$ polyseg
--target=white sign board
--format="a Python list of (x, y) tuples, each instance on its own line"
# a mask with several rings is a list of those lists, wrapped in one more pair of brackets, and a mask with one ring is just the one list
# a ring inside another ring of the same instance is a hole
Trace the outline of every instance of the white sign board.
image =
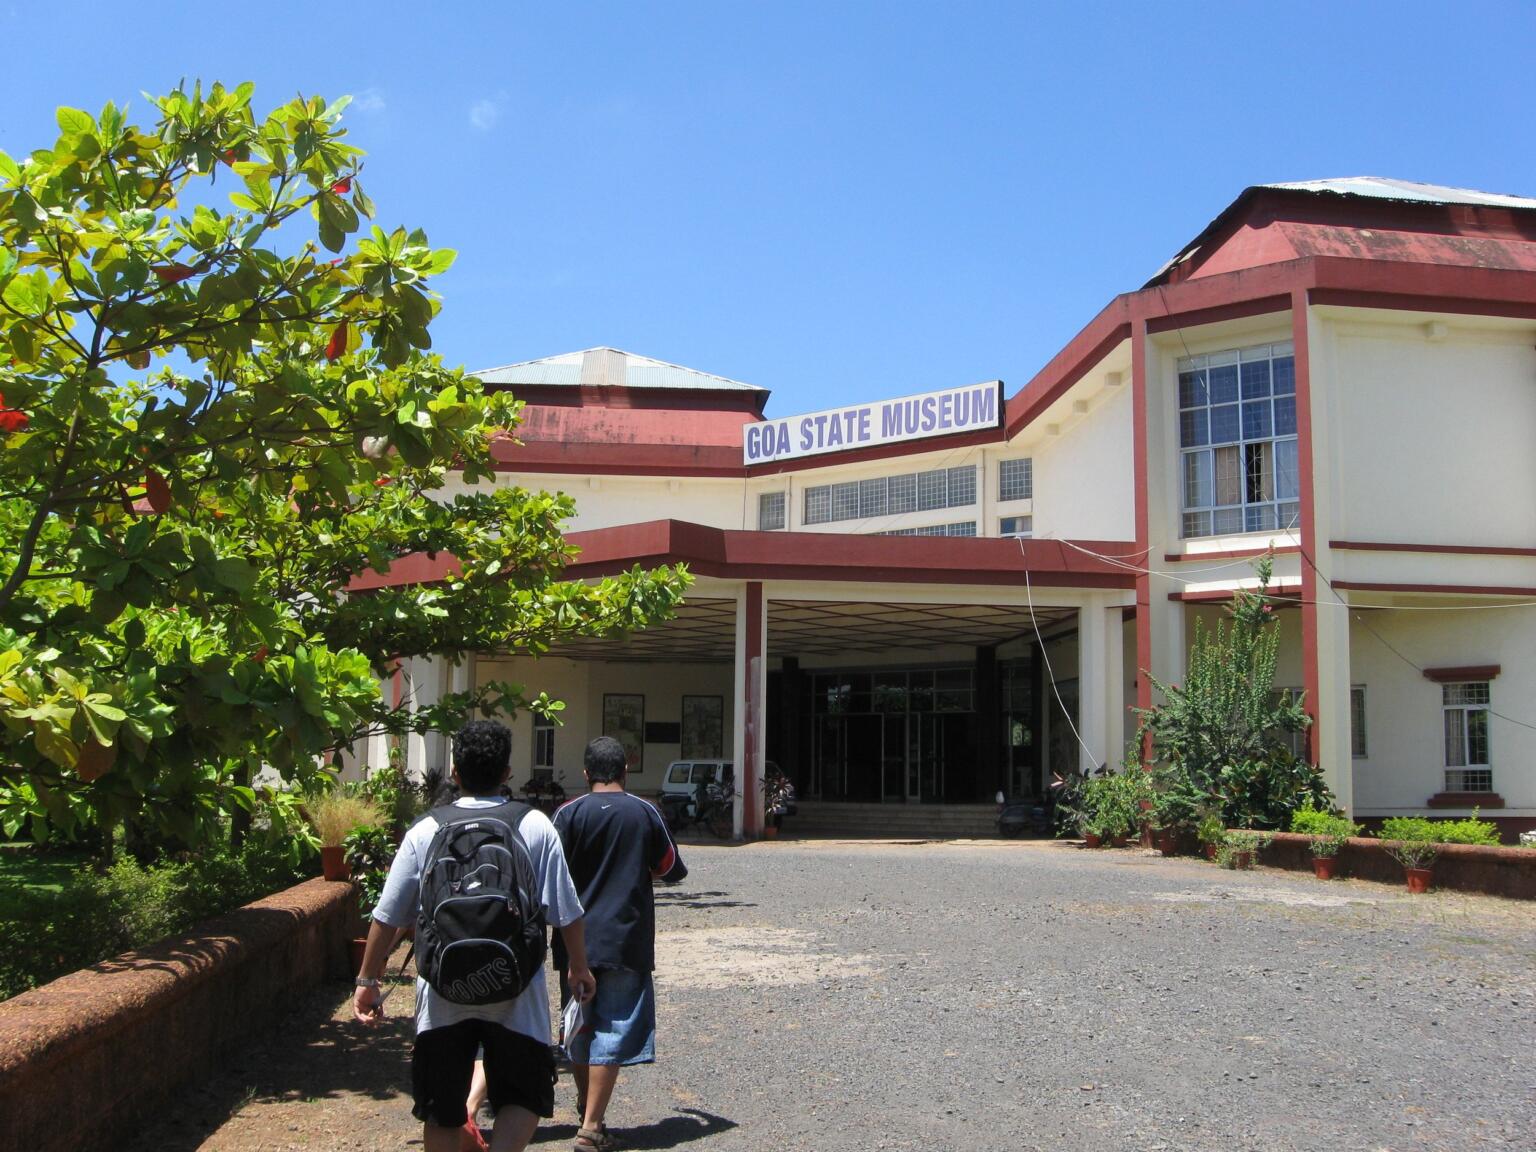
[(798, 458), (824, 453), (935, 437), (999, 426), (1002, 414), (1000, 382), (993, 382), (748, 424), (744, 426), (744, 464), (751, 465)]

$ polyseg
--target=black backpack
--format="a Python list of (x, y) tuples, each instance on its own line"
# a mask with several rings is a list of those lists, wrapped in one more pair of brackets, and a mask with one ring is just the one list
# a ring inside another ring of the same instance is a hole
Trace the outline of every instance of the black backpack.
[(466, 808), (449, 805), (431, 811), (440, 825), (431, 842), (421, 876), (416, 942), (418, 974), (440, 995), (458, 1004), (477, 1005), (513, 999), (525, 989), (542, 965), (546, 951), (545, 922), (539, 883), (529, 851), (517, 830), (530, 806), (510, 801), (493, 807)]

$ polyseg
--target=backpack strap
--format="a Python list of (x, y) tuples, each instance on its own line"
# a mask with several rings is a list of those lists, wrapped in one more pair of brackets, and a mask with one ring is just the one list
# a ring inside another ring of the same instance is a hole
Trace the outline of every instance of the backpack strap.
[(505, 821), (515, 830), (519, 828), (522, 821), (532, 809), (531, 805), (520, 801), (508, 799), (497, 805), (484, 807), (461, 807), (455, 804), (442, 805), (433, 809), (428, 813), (438, 822), (439, 829), (450, 823), (462, 822), (463, 820), (493, 815)]

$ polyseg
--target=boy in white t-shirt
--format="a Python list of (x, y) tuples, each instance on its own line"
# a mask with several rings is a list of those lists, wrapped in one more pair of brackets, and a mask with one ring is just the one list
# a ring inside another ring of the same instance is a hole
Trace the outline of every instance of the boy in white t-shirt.
[[(451, 1003), (418, 977), (415, 1045), (412, 1058), (413, 1114), (424, 1123), (424, 1152), (455, 1152), (468, 1117), (466, 1103), (477, 1048), (483, 1047), (489, 1099), (497, 1115), (491, 1145), (493, 1152), (521, 1152), (531, 1139), (540, 1117), (553, 1115), (553, 1073), (547, 993), (541, 968), (517, 998), (475, 1006)], [(354, 998), (354, 1017), (371, 1026), (383, 1018), (379, 983), (396, 930), (415, 923), (418, 910), (420, 874), (439, 821), (429, 814), (407, 832), (375, 910)], [(566, 980), (583, 1000), (591, 998), (596, 984), (587, 964), (581, 906), (572, 883), (557, 834), (547, 817), (533, 808), (517, 827), (531, 857), (547, 921), (559, 929), (569, 961)], [(454, 804), (467, 809), (486, 808), (505, 802), (496, 792), (510, 771), (511, 732), (499, 723), (475, 720), (454, 736), (454, 776), (463, 794)]]

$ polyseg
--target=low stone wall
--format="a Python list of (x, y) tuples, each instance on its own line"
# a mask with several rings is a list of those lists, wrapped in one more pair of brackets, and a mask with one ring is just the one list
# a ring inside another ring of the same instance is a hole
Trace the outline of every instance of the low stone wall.
[[(1461, 845), (1441, 845), (1434, 867), (1433, 888), (1475, 892), (1520, 899), (1536, 899), (1536, 851), (1520, 848)], [(1338, 855), (1338, 876), (1403, 885), (1403, 867), (1387, 852), (1383, 840), (1353, 837), (1345, 842)], [(1312, 853), (1308, 836), (1278, 832), (1259, 858), (1261, 863), (1289, 869), (1312, 871)]]
[(0, 1128), (5, 1146), (45, 1152), (109, 1146), (163, 1108), (183, 1081), (206, 1074), (224, 1055), (281, 1018), (292, 995), (325, 979), (349, 976), (348, 942), (357, 926), (356, 887), (317, 878), (202, 924), (191, 933), (105, 961), (0, 1003)]

